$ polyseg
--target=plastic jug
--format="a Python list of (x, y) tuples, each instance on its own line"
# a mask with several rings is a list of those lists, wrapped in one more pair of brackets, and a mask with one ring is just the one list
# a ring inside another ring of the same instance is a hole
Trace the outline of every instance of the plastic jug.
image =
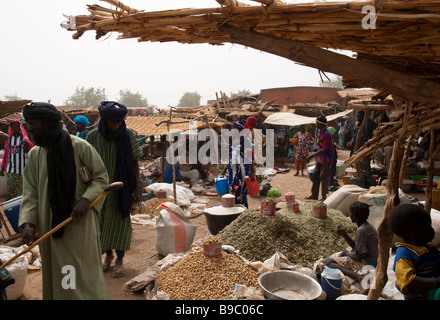
[(215, 179), (214, 184), (217, 190), (218, 195), (223, 195), (229, 193), (228, 183), (228, 179), (224, 176), (222, 175), (220, 175)]
[(321, 274), (321, 283), (322, 289), (326, 292), (327, 296), (327, 300), (334, 300), (338, 297), (340, 296), (342, 288), (342, 276), (339, 270), (330, 268), (326, 268)]
[(258, 194), (259, 194), (260, 190), (259, 185), (256, 179), (253, 180), (253, 182), (249, 176), (246, 176), (245, 179), (246, 184), (248, 188), (250, 196), (253, 197)]

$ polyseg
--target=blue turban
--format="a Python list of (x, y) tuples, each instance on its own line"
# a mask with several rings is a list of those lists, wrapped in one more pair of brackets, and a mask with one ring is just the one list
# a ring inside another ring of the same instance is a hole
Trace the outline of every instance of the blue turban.
[(86, 127), (90, 125), (90, 123), (87, 117), (80, 115), (81, 116), (77, 116), (74, 120), (74, 123), (82, 123), (85, 127), (86, 125)]
[(101, 119), (113, 121), (124, 121), (125, 117), (126, 116), (128, 112), (127, 108), (123, 105), (113, 101), (102, 101), (98, 109)]

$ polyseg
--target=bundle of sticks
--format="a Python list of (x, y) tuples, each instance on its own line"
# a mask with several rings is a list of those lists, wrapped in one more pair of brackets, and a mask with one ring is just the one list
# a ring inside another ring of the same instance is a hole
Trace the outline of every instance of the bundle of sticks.
[(345, 162), (350, 165), (358, 162), (370, 155), (380, 148), (393, 143), (402, 133), (406, 131), (406, 136), (409, 137), (417, 135), (422, 132), (429, 130), (436, 130), (440, 129), (440, 110), (438, 107), (425, 105), (414, 104), (407, 120), (406, 128), (404, 128), (404, 114), (403, 109), (400, 113), (393, 122), (388, 122), (380, 123), (374, 132), (373, 138), (369, 140), (362, 146), (348, 159)]

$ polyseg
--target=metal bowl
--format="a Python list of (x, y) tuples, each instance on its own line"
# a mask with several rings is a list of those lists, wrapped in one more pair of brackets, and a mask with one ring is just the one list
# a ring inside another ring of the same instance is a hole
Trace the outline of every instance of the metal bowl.
[(322, 292), (321, 285), (316, 280), (311, 277), (295, 271), (287, 270), (280, 270), (276, 271), (271, 271), (261, 274), (258, 279), (258, 282), (264, 292), (264, 298), (272, 300), (316, 300), (321, 296)]

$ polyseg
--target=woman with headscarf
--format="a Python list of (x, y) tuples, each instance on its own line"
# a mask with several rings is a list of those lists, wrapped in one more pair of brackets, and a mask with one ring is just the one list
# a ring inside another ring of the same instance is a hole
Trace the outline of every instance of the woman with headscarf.
[(249, 129), (252, 134), (249, 138), (253, 146), (253, 160), (252, 167), (255, 173), (255, 177), (259, 185), (262, 181), (262, 178), (264, 174), (264, 165), (263, 148), (265, 145), (264, 136), (261, 130), (257, 128), (257, 120), (255, 116), (250, 116), (246, 121), (245, 125), (245, 129)]
[(0, 175), (3, 176), (6, 171), (7, 175), (7, 200), (22, 196), (23, 180), (22, 174), (27, 160), (27, 155), (30, 149), (34, 147), (33, 143), (29, 139), (26, 131), (22, 123), (18, 120), (14, 120), (9, 124), (8, 135), (9, 137), (4, 146), (4, 155), (0, 171)]
[[(37, 234), (43, 235), (71, 216), (74, 220), (53, 234), (40, 244), (40, 250), (42, 261), (43, 299), (84, 300), (110, 299), (102, 271), (97, 215), (101, 209), (102, 201), (90, 208), (90, 203), (103, 192), (108, 183), (108, 176), (100, 156), (90, 144), (64, 130), (61, 123), (61, 113), (53, 105), (46, 103), (32, 103), (24, 107), (23, 114), (30, 133), (36, 146), (29, 151), (27, 163), (23, 174), (23, 194), (20, 207), (19, 224), (23, 231), (23, 240), (27, 245), (37, 240)], [(80, 174), (80, 168), (86, 168), (90, 173), (90, 179), (83, 181)]]
[(89, 132), (90, 131), (86, 128), (91, 124), (86, 116), (78, 115), (74, 120), (75, 125), (77, 130), (76, 135), (78, 137), (83, 138), (81, 139), (86, 139), (87, 136)]
[[(248, 191), (248, 187), (245, 180), (248, 175), (253, 181), (254, 177), (252, 170), (252, 163), (253, 153), (251, 148), (251, 143), (248, 139), (248, 135), (244, 134), (244, 135), (233, 136), (231, 139), (229, 157), (229, 161), (223, 172), (228, 171), (228, 185), (230, 194), (235, 195), (235, 204), (240, 204), (248, 208), (248, 202), (247, 197)], [(239, 126), (235, 126), (233, 129), (241, 131)]]
[(113, 250), (114, 248), (117, 256), (113, 273), (113, 277), (121, 277), (125, 274), (122, 265), (125, 252), (130, 249), (131, 238), (132, 234), (130, 214), (131, 203), (140, 201), (139, 174), (138, 158), (142, 157), (143, 153), (132, 130), (126, 127), (125, 118), (128, 112), (127, 108), (123, 105), (113, 101), (103, 101), (98, 108), (100, 119), (98, 127), (90, 132), (86, 140), (96, 148), (101, 157), (108, 172), (110, 183), (117, 181), (123, 182), (123, 187), (116, 192), (109, 194), (106, 199), (100, 216), (101, 246), (104, 254), (106, 253), (103, 264), (103, 270), (108, 271), (114, 258)]

